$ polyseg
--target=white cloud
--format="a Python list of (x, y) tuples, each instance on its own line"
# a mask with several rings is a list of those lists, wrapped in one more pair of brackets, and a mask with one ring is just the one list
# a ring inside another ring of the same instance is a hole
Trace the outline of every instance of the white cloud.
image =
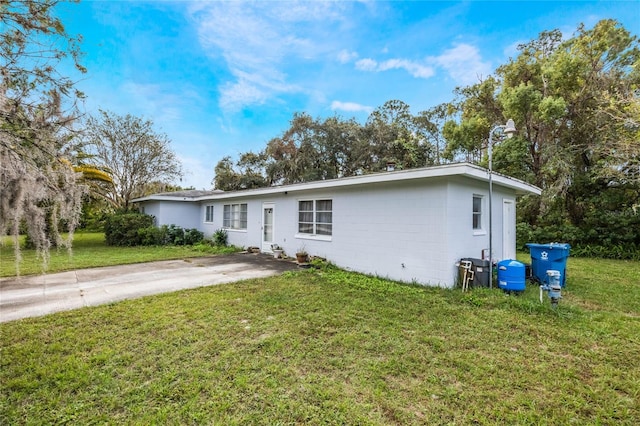
[(339, 110), (349, 112), (365, 112), (369, 113), (373, 111), (373, 107), (362, 105), (357, 103), (349, 102), (333, 101), (331, 105), (331, 110)]
[(404, 59), (390, 59), (379, 63), (371, 58), (365, 58), (356, 62), (356, 69), (363, 71), (375, 72), (379, 72), (397, 69), (402, 69), (406, 71), (415, 78), (430, 78), (436, 73), (431, 67), (412, 61)]
[(342, 49), (338, 54), (338, 61), (343, 64), (348, 63), (356, 59), (357, 59), (358, 55), (356, 52), (351, 52), (345, 49)]
[(263, 104), (269, 98), (269, 93), (262, 88), (246, 80), (240, 79), (235, 82), (230, 82), (225, 84), (219, 88), (220, 94), (220, 106), (224, 109), (236, 110), (241, 108), (245, 105), (258, 104)]
[(467, 85), (476, 83), (485, 77), (492, 73), (491, 63), (483, 61), (478, 49), (474, 46), (467, 44), (460, 44), (436, 56), (429, 57), (422, 61), (416, 61), (399, 58), (388, 59), (380, 62), (370, 58), (363, 58), (355, 62), (355, 68), (360, 71), (373, 72), (381, 72), (400, 69), (405, 71), (415, 78), (427, 79), (435, 76), (437, 68), (442, 68), (459, 84)]
[(403, 69), (414, 77), (419, 78), (427, 78), (431, 77), (435, 74), (434, 70), (430, 67), (416, 63), (411, 61), (400, 59), (391, 59), (381, 63), (378, 68), (382, 71), (393, 69)]
[(478, 49), (474, 46), (467, 44), (460, 44), (431, 59), (437, 65), (446, 70), (455, 81), (460, 84), (467, 85), (478, 83), (483, 78), (492, 73), (491, 63), (483, 61)]
[(378, 67), (378, 63), (376, 61), (369, 58), (365, 58), (365, 59), (358, 60), (355, 65), (357, 70), (366, 71), (376, 71)]
[(241, 71), (237, 71), (235, 75), (237, 79), (235, 82), (229, 82), (223, 85), (219, 89), (221, 94), (220, 105), (223, 109), (236, 110), (241, 108), (246, 105), (265, 104), (274, 94), (302, 92), (302, 89), (295, 85), (286, 83), (284, 75), (280, 75), (276, 70), (271, 70), (270, 73), (265, 70), (265, 74), (253, 73)]
[[(303, 85), (290, 81), (296, 77), (287, 72), (295, 63), (302, 63), (334, 53), (336, 49), (326, 35), (332, 24), (344, 18), (343, 9), (351, 6), (340, 2), (204, 2), (193, 4), (189, 11), (196, 24), (200, 43), (213, 60), (224, 59), (232, 79), (221, 83), (220, 105), (226, 109), (238, 109), (244, 106), (262, 103), (283, 93), (295, 93), (304, 91)], [(346, 51), (340, 57), (348, 60), (353, 54)], [(332, 40), (339, 40), (339, 35), (335, 34)]]

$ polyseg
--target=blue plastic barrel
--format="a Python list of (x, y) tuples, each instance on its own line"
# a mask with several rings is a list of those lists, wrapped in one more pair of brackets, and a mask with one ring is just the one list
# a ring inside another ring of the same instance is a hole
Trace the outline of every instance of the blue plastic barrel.
[(565, 243), (558, 243), (542, 244), (528, 243), (525, 245), (529, 248), (532, 261), (532, 275), (541, 283), (545, 283), (547, 279), (547, 270), (555, 270), (559, 271), (561, 275), (560, 280), (560, 285), (564, 288), (566, 280), (566, 265), (570, 250), (570, 245)]
[(497, 267), (498, 268), (497, 273), (498, 287), (506, 291), (520, 292), (525, 290), (526, 286), (525, 282), (526, 278), (525, 279), (526, 265), (516, 260), (507, 259), (498, 262)]

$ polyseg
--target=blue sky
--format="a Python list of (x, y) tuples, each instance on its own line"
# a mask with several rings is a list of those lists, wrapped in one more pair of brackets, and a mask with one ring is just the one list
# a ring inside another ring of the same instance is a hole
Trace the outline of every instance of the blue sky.
[(380, 2), (376, 1), (293, 2), (275, 1), (250, 2), (178, 1), (84, 1), (78, 4), (63, 4), (58, 11), (69, 33), (83, 35), (84, 65), (89, 69), (77, 85), (87, 96), (84, 108), (90, 115), (100, 108), (122, 114), (129, 113), (152, 120), (158, 130), (168, 135), (186, 173), (179, 185), (210, 189), (216, 163), (225, 156), (261, 150), (269, 140), (287, 129), (293, 113), (304, 111), (315, 117), (338, 115), (364, 122), (371, 111), (388, 100), (399, 99), (410, 105), (413, 114), (452, 99), (455, 87), (476, 83), (517, 54), (516, 45), (536, 38), (540, 32), (558, 28), (569, 38), (581, 22), (590, 28), (600, 19), (614, 18), (635, 35), (640, 34), (640, 3), (633, 1), (532, 1), (528, 2), (486, 1), (449, 2), (445, 1)]

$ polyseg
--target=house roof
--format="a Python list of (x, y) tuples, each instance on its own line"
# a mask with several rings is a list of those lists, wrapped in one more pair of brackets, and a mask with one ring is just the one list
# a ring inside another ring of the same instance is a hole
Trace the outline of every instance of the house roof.
[(217, 194), (225, 193), (221, 190), (185, 190), (183, 191), (178, 191), (158, 193), (143, 197), (132, 200), (133, 202), (137, 202), (144, 201), (152, 199), (157, 199), (179, 201), (192, 201)]
[[(377, 173), (326, 180), (246, 190), (225, 192), (221, 191), (189, 191), (155, 194), (133, 200), (133, 202), (154, 201), (164, 200), (169, 201), (201, 201), (268, 195), (276, 193), (304, 191), (319, 189), (326, 189), (387, 182), (396, 182), (443, 177), (463, 176), (480, 181), (489, 182), (489, 170), (469, 163), (457, 163), (430, 167)], [(515, 190), (517, 195), (533, 194), (540, 195), (541, 189), (525, 182), (508, 176), (493, 172), (492, 177), (493, 184)], [(197, 192), (204, 193), (200, 195), (194, 194)], [(187, 192), (193, 195), (183, 195)]]

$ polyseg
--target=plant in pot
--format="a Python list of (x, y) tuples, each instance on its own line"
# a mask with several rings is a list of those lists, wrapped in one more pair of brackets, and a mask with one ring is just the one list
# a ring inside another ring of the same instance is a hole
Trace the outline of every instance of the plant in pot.
[(305, 263), (307, 263), (308, 259), (308, 254), (306, 250), (304, 245), (297, 250), (296, 255), (297, 262), (300, 264)]
[(275, 258), (281, 258), (284, 250), (277, 244), (272, 244), (271, 246), (274, 257)]

